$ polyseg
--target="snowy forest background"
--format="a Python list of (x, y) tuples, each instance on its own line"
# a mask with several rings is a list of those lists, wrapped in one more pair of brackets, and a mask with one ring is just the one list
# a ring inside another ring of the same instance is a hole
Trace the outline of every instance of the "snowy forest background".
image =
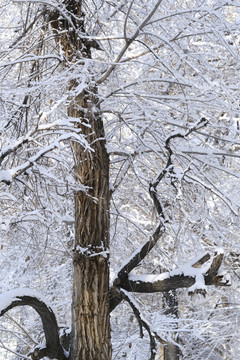
[[(240, 190), (240, 6), (238, 1), (197, 1), (91, 0), (83, 2), (85, 34), (81, 34), (91, 50), (92, 58), (81, 55), (75, 59), (68, 59), (55, 39), (48, 12), (57, 9), (65, 20), (69, 18), (64, 1), (46, 0), (0, 0), (0, 182), (0, 245), (1, 293), (18, 288), (31, 288), (43, 294), (55, 312), (61, 328), (71, 327), (72, 253), (74, 242), (74, 191), (88, 191), (75, 179), (73, 142), (79, 142), (87, 152), (92, 147), (74, 125), (81, 120), (70, 117), (67, 110), (71, 101), (86, 89), (97, 86), (99, 102), (94, 110), (104, 119), (107, 148), (110, 157), (111, 201), (111, 236), (110, 259), (112, 280), (120, 267), (153, 232), (160, 221), (149, 192), (150, 185), (162, 174), (157, 186), (166, 225), (165, 233), (132, 275), (152, 275), (175, 269), (190, 263), (205, 253), (225, 252), (221, 270), (231, 277), (231, 287), (207, 286), (205, 296), (197, 292), (190, 297), (186, 288), (176, 290), (178, 317), (174, 316), (164, 304), (164, 293), (132, 294), (142, 315), (163, 340), (177, 344), (183, 359), (235, 360), (240, 359), (239, 324)], [(0, 358), (8, 360), (29, 359), (27, 355), (33, 346), (44, 341), (41, 323), (33, 310), (23, 307), (5, 314), (0, 320)], [(140, 338), (138, 323), (128, 304), (124, 302), (111, 312), (113, 359), (144, 360), (149, 357), (149, 339), (146, 332)], [(76, 80), (79, 85), (72, 90), (68, 84)], [(156, 359), (162, 359), (160, 343)]]

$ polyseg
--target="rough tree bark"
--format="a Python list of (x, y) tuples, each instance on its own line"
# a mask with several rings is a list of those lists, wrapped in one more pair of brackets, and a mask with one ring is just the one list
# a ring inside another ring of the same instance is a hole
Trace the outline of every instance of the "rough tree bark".
[(91, 128), (84, 128), (87, 137), (90, 143), (92, 143), (93, 152), (85, 152), (76, 144), (75, 149), (76, 167), (75, 165), (76, 176), (80, 179), (81, 183), (88, 188), (88, 192), (78, 191), (75, 195), (75, 244), (74, 267), (73, 293), (72, 316), (72, 337), (71, 360), (83, 359), (90, 360), (111, 359), (111, 354), (109, 304), (108, 298), (109, 290), (109, 266), (108, 262), (109, 244), (109, 161), (105, 146), (102, 120), (91, 115), (91, 109), (87, 119), (91, 125)]
[[(88, 188), (88, 192), (79, 191), (75, 193), (75, 245), (73, 291), (72, 318), (72, 335), (71, 360), (75, 360), (79, 359), (86, 360), (111, 359), (111, 353), (109, 302), (108, 296), (109, 292), (109, 264), (108, 259), (109, 255), (109, 161), (105, 146), (103, 124), (101, 118), (93, 116), (92, 109), (95, 95), (93, 94), (92, 99), (88, 101), (89, 111), (86, 115), (86, 119), (91, 126), (90, 128), (82, 126), (82, 130), (87, 137), (88, 141), (92, 144), (93, 152), (86, 152), (77, 145), (75, 145), (75, 157), (76, 161), (75, 170), (77, 178), (79, 178), (82, 184)], [(71, 109), (70, 114), (76, 116), (75, 110)]]
[[(96, 88), (89, 88), (73, 97), (68, 108), (68, 115), (79, 120), (76, 126), (90, 144), (92, 151), (86, 151), (78, 143), (73, 144), (74, 151), (76, 180), (85, 187), (86, 191), (75, 191), (75, 236), (72, 311), (72, 321), (71, 360), (106, 360), (111, 358), (110, 320), (109, 309), (109, 202), (110, 195), (109, 190), (109, 160), (105, 145), (105, 139), (103, 123), (101, 117), (96, 115), (97, 103), (97, 95)], [(61, 18), (56, 10), (50, 14), (50, 21), (55, 33), (56, 43), (62, 48), (67, 60), (65, 66), (72, 66), (80, 57), (91, 58), (91, 44), (79, 36), (79, 33), (85, 34), (83, 16), (81, 6), (81, 1), (67, 0), (64, 7), (68, 13), (68, 20)], [(69, 85), (69, 90), (74, 92), (79, 84), (74, 80)]]

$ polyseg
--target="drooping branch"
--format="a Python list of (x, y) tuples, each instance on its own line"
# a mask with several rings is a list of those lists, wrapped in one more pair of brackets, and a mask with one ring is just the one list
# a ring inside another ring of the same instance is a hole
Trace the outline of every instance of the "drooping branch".
[(128, 292), (122, 289), (120, 289), (121, 294), (124, 300), (126, 300), (129, 304), (130, 305), (137, 320), (140, 328), (140, 333), (141, 339), (143, 336), (143, 327), (147, 331), (150, 339), (150, 347), (151, 355), (150, 360), (154, 360), (156, 355), (156, 339), (162, 344), (166, 343), (156, 332), (151, 330), (151, 326), (148, 323), (142, 316), (140, 311), (137, 306), (137, 305)]
[(52, 310), (45, 302), (39, 294), (34, 291), (27, 289), (18, 289), (3, 293), (0, 297), (0, 317), (10, 310), (16, 307), (21, 306), (30, 306), (37, 312), (41, 319), (45, 336), (46, 342), (46, 346), (38, 346), (29, 354), (33, 360), (38, 360), (46, 356), (52, 359), (62, 360), (66, 360), (65, 354), (60, 342), (58, 327), (57, 322), (55, 315)]

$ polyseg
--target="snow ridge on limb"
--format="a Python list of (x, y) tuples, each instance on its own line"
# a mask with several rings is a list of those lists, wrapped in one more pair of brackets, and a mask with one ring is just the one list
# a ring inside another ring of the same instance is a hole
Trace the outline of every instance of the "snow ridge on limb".
[[(119, 290), (120, 288), (129, 292), (148, 293), (161, 292), (168, 291), (180, 288), (189, 288), (189, 295), (196, 293), (206, 294), (206, 287), (210, 285), (219, 286), (231, 286), (231, 280), (229, 274), (218, 273), (223, 259), (224, 252), (217, 250), (212, 257), (207, 253), (185, 265), (169, 272), (162, 273), (158, 275), (134, 275), (130, 274), (124, 278), (118, 277), (114, 282), (110, 292), (110, 311), (114, 310), (117, 305), (125, 298)], [(210, 260), (210, 265), (205, 263)]]
[(8, 291), (0, 295), (0, 317), (4, 315), (8, 311), (18, 306), (29, 306), (33, 308), (39, 315), (41, 319), (45, 336), (46, 341), (46, 345), (37, 345), (33, 351), (29, 355), (34, 360), (38, 360), (46, 356), (51, 359), (66, 360), (67, 356), (63, 348), (60, 343), (59, 332), (57, 321), (55, 315), (52, 310), (47, 304), (44, 298), (39, 294), (35, 291), (25, 288)]
[(227, 286), (231, 285), (230, 278), (218, 273), (221, 264), (223, 259), (223, 253), (215, 252), (211, 260), (210, 265), (200, 266), (206, 263), (211, 258), (208, 253), (204, 254), (198, 261), (194, 261), (193, 265), (190, 263), (171, 271), (157, 275), (129, 275), (128, 279), (119, 285), (126, 290), (131, 292), (148, 293), (167, 291), (185, 287), (189, 288), (189, 295), (197, 292), (206, 293), (206, 285)]

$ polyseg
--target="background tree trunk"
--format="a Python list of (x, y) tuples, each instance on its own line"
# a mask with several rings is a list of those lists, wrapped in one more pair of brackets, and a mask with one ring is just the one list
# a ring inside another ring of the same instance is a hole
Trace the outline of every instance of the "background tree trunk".
[[(176, 290), (172, 290), (167, 292), (163, 292), (163, 306), (165, 309), (165, 315), (169, 315), (174, 318), (178, 319), (178, 300), (176, 292)], [(179, 360), (180, 357), (179, 350), (178, 346), (173, 343), (169, 342), (165, 347), (164, 345), (164, 360)], [(178, 337), (173, 335), (173, 339), (176, 344), (178, 341)], [(176, 328), (178, 325), (176, 321), (176, 323)]]

